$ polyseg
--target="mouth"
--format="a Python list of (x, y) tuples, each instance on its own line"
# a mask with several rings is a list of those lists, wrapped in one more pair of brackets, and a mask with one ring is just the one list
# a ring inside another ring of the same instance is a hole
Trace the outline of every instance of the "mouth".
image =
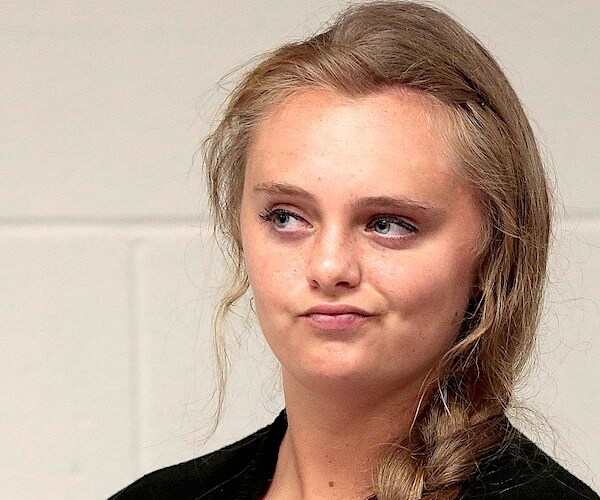
[(301, 318), (314, 328), (322, 330), (342, 330), (359, 326), (367, 322), (376, 315), (361, 308), (345, 304), (320, 304), (309, 309), (300, 315)]

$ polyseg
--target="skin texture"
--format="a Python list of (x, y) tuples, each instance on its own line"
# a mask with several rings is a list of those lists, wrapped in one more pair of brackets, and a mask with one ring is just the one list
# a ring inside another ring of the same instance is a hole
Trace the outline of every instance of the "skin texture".
[(350, 498), (362, 495), (369, 484), (369, 455), (376, 455), (376, 445), (409, 428), (423, 380), (455, 340), (473, 287), (477, 245), (482, 234), (480, 213), (474, 195), (453, 173), (456, 167), (440, 132), (448, 123), (442, 107), (413, 92), (392, 90), (353, 100), (330, 91), (312, 89), (287, 98), (270, 112), (257, 130), (248, 159), (241, 208), (242, 244), (259, 322), (267, 340), (282, 365), (289, 429), (281, 448), (276, 474), (268, 498)]

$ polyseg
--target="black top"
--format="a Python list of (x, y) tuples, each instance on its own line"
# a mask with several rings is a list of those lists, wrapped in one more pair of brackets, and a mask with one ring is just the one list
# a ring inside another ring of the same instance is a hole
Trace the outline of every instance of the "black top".
[[(279, 447), (287, 428), (286, 414), (282, 412), (273, 423), (240, 441), (202, 457), (150, 473), (114, 495), (108, 500), (151, 500), (166, 499), (189, 500), (258, 500), (265, 494), (275, 469)], [(600, 499), (598, 495), (582, 482), (563, 468), (523, 435), (518, 433), (510, 446), (479, 464), (478, 472), (467, 482), (462, 500), (559, 500)]]

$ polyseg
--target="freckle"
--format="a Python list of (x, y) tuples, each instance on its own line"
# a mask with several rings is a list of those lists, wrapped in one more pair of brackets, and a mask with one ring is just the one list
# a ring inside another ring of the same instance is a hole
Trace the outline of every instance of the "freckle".
[(330, 487), (333, 487), (334, 486), (334, 482), (332, 481), (330, 481), (329, 484)]

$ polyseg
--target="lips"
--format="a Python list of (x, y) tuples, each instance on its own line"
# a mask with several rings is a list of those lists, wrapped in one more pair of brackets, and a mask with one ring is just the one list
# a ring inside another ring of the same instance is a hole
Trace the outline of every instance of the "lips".
[(361, 308), (345, 304), (321, 304), (310, 308), (300, 315), (301, 318), (310, 324), (314, 328), (325, 330), (342, 330), (359, 326), (367, 322), (374, 314)]
[(356, 314), (364, 316), (372, 316), (375, 315), (361, 308), (354, 306), (346, 304), (320, 304), (306, 310), (302, 315), (317, 314), (339, 315), (344, 314)]

